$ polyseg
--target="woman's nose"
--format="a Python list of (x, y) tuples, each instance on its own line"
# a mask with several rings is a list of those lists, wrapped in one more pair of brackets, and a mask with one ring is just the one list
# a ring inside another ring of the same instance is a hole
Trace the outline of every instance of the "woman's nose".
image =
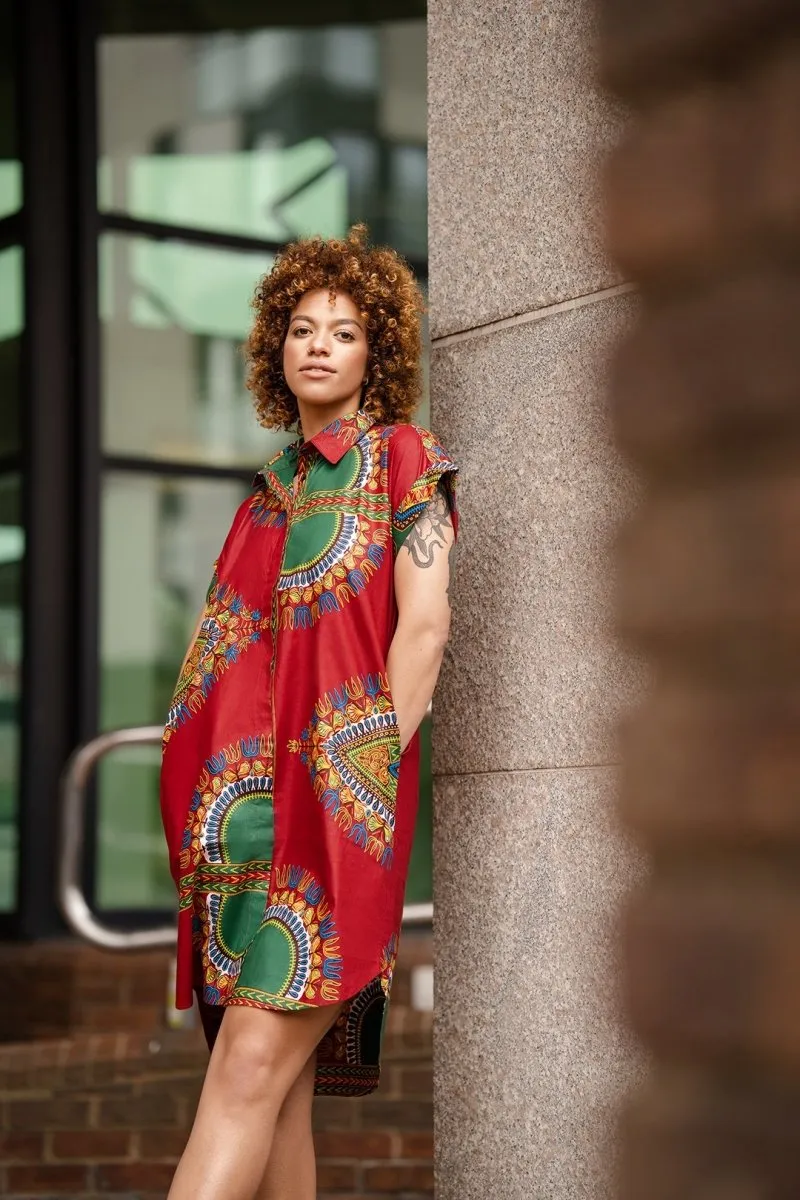
[(329, 350), (327, 342), (321, 332), (314, 335), (309, 348), (311, 353), (316, 354), (328, 354)]

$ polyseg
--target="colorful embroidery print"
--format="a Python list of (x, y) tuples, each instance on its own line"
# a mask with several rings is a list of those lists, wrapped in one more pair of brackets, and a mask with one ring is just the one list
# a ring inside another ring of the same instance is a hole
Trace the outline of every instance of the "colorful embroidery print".
[(318, 1056), (318, 1085), (327, 1094), (352, 1095), (366, 1094), (378, 1086), (380, 1071), (380, 1047), (388, 1009), (389, 994), (398, 945), (398, 936), (394, 933), (380, 955), (380, 974), (369, 982), (343, 1010), (323, 1040)]
[(259, 609), (249, 610), (241, 597), (231, 588), (215, 579), (212, 583), (200, 631), (178, 680), (168, 715), (164, 735), (165, 746), (174, 731), (201, 708), (224, 671), (238, 660), (241, 654), (253, 643), (260, 639), (265, 619)]
[(275, 497), (264, 488), (260, 487), (254, 493), (250, 500), (250, 516), (254, 525), (269, 528), (280, 528), (286, 525), (287, 517), (286, 512), (280, 505)]
[(266, 907), (273, 839), (272, 746), (267, 736), (247, 737), (211, 756), (205, 763), (191, 801), (180, 855), (179, 906), (193, 908), (195, 917), (195, 945), (201, 957), (205, 996), (208, 1003), (219, 1004), (229, 997), (240, 972), (244, 957), (257, 932)]
[(441, 479), (446, 480), (450, 497), (451, 509), (455, 510), (455, 475), (456, 466), (432, 434), (425, 430), (419, 430), (420, 437), (428, 457), (428, 467), (403, 497), (393, 515), (393, 531), (396, 543), (411, 528), (431, 499)]
[(220, 750), (206, 761), (191, 800), (180, 855), (180, 877), (179, 897), (181, 905), (190, 903), (196, 872), (205, 866), (205, 882), (213, 877), (222, 893), (230, 889), (223, 886), (228, 881), (235, 887), (244, 882), (241, 873), (243, 867), (228, 880), (228, 871), (207, 870), (211, 867), (262, 862), (270, 857), (273, 837), (272, 784), (272, 744), (268, 735), (241, 738), (236, 744)]
[(276, 869), (271, 899), (256, 935), (247, 952), (232, 999), (232, 1003), (266, 1005), (271, 1007), (300, 1008), (316, 1002), (335, 1003), (340, 995), (342, 963), (338, 936), (331, 908), (321, 886), (312, 873), (296, 865)]
[(308, 725), (298, 738), (289, 742), (289, 752), (300, 754), (301, 760), (308, 768), (316, 794), (325, 809), (352, 840), (385, 866), (391, 865), (400, 754), (399, 736), (387, 678), (384, 674), (371, 674), (363, 677), (353, 677), (318, 700)]
[(383, 990), (387, 997), (389, 996), (398, 950), (398, 937), (397, 933), (393, 933), (388, 943), (384, 948), (381, 955), (380, 970), (381, 985)]
[(338, 612), (366, 588), (370, 580), (383, 564), (390, 533), (385, 518), (389, 498), (381, 489), (381, 458), (374, 454), (370, 437), (364, 433), (330, 472), (325, 491), (309, 487), (293, 510), (291, 528), (277, 585), (281, 629), (310, 628), (327, 614)]

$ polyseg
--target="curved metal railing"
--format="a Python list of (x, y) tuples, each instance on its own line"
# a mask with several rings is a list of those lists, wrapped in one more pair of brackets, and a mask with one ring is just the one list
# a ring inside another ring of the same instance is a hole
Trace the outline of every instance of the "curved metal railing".
[[(73, 752), (64, 769), (61, 782), (61, 836), (57, 883), (59, 905), (67, 924), (77, 935), (96, 946), (115, 951), (129, 951), (173, 946), (176, 940), (176, 924), (141, 930), (119, 930), (103, 923), (92, 910), (82, 887), (88, 787), (100, 760), (112, 751), (123, 747), (160, 743), (163, 732), (161, 725), (107, 731), (86, 743)], [(403, 925), (408, 926), (429, 924), (433, 917), (433, 905), (428, 903), (406, 905), (403, 912)]]

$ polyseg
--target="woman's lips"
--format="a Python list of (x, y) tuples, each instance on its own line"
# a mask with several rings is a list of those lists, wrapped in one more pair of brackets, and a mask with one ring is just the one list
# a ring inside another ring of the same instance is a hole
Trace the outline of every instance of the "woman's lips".
[(332, 369), (324, 367), (314, 366), (316, 367), (305, 367), (301, 368), (301, 373), (312, 378), (324, 378), (335, 373)]

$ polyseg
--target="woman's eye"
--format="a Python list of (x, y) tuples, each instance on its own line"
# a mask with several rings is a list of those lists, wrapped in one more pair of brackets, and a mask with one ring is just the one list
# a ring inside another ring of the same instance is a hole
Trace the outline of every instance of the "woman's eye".
[(340, 331), (339, 336), (346, 341), (351, 342), (355, 340), (353, 335), (347, 331)]
[(310, 331), (304, 327), (295, 327), (294, 331), (294, 336), (299, 336)]

